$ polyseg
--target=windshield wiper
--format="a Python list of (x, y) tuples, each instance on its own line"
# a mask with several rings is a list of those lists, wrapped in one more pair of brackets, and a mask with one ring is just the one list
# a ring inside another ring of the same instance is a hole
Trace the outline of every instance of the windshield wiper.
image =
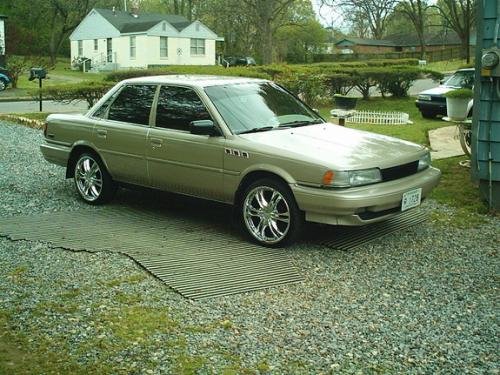
[(243, 134), (259, 132), (267, 131), (275, 129), (277, 127), (271, 126), (267, 126), (263, 127), (258, 127), (247, 130), (242, 131), (236, 134)]
[(295, 120), (297, 121), (292, 121), (284, 123), (279, 125), (279, 127), (296, 127), (309, 125), (318, 124), (322, 122), (319, 120)]

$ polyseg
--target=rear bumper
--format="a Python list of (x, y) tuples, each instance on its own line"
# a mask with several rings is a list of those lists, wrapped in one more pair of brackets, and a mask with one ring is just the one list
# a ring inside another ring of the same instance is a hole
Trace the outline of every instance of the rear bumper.
[(47, 161), (61, 166), (66, 167), (68, 161), (71, 150), (72, 149), (68, 146), (57, 144), (50, 143), (45, 143), (40, 145), (40, 149), (44, 157)]
[(354, 188), (338, 189), (326, 189), (298, 186), (291, 186), (299, 208), (305, 212), (306, 221), (338, 225), (363, 225), (384, 220), (401, 213), (401, 203), (403, 194), (413, 189), (422, 188), (422, 200), (426, 197), (439, 181), (441, 173), (438, 169), (430, 167), (422, 172), (397, 180)]

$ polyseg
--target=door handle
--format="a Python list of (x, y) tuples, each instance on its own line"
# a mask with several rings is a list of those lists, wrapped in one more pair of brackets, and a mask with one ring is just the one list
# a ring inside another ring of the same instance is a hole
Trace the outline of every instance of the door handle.
[(150, 139), (150, 142), (153, 148), (158, 148), (162, 147), (163, 141), (160, 139), (159, 139), (154, 138)]
[(100, 137), (106, 139), (107, 137), (107, 130), (102, 129), (98, 129), (100, 130), (97, 130), (97, 134), (99, 138)]

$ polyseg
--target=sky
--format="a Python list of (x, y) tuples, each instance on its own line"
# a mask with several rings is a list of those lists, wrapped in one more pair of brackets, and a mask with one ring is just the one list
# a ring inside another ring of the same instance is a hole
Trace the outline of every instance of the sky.
[(347, 31), (347, 27), (345, 26), (343, 21), (343, 17), (338, 7), (330, 7), (326, 6), (320, 7), (320, 0), (311, 0), (314, 10), (317, 16), (318, 21), (325, 26), (332, 26), (339, 29), (343, 31)]

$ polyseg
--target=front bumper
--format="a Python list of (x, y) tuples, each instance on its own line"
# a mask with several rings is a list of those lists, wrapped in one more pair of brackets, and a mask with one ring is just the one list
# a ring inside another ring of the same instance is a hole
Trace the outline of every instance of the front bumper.
[(416, 100), (415, 104), (418, 109), (422, 112), (438, 115), (438, 114), (442, 115), (446, 115), (447, 113), (447, 109), (446, 102), (432, 101), (424, 101)]
[(315, 188), (296, 185), (291, 186), (299, 208), (305, 212), (306, 221), (337, 225), (363, 225), (384, 220), (401, 213), (401, 203), (403, 194), (413, 189), (422, 188), (422, 200), (426, 197), (439, 181), (441, 173), (438, 169), (430, 167), (425, 170), (413, 175), (392, 181), (359, 187), (340, 189), (329, 189)]
[(62, 166), (66, 167), (68, 162), (71, 150), (71, 147), (65, 145), (50, 143), (45, 143), (40, 145), (40, 149), (45, 159), (49, 162)]

